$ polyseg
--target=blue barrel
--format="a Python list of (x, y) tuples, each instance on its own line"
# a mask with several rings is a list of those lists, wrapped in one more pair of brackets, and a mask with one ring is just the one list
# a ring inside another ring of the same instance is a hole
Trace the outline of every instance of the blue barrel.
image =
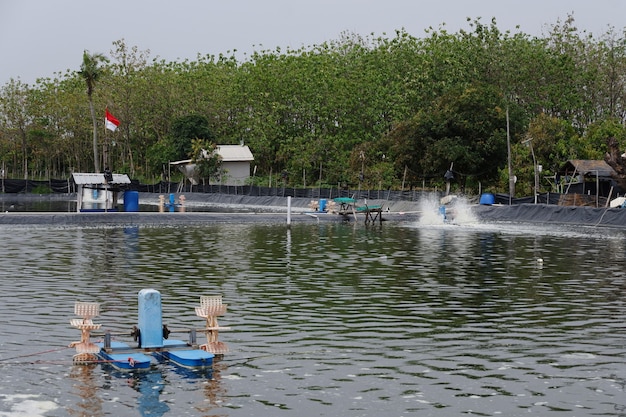
[(495, 202), (495, 197), (493, 194), (489, 193), (484, 193), (486, 194), (482, 194), (480, 198), (480, 204), (483, 205), (493, 205)]
[(138, 295), (138, 327), (140, 331), (140, 348), (156, 348), (163, 347), (162, 307), (161, 304), (161, 295), (159, 291), (152, 289), (142, 289)]
[(126, 212), (139, 212), (139, 193), (136, 191), (124, 191), (124, 208)]
[(319, 202), (319, 212), (325, 212), (326, 208), (327, 200), (325, 199), (320, 199)]
[(169, 211), (174, 213), (176, 205), (175, 202), (175, 194), (171, 193), (170, 195), (169, 193)]

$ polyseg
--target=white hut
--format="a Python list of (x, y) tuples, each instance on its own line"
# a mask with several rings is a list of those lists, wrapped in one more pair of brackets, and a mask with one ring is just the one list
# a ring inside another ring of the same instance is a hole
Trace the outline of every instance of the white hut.
[(222, 177), (220, 184), (224, 185), (244, 185), (250, 176), (250, 163), (255, 160), (248, 146), (242, 145), (217, 145), (217, 151), (222, 159), (222, 169), (225, 173)]
[[(250, 176), (250, 162), (255, 160), (248, 146), (244, 145), (217, 145), (215, 151), (221, 158), (221, 169), (223, 173), (219, 182), (222, 185), (244, 185)], [(173, 162), (169, 164), (177, 167), (193, 185), (197, 185), (199, 180), (196, 171), (196, 164), (191, 163), (191, 159), (187, 159)]]
[(131, 184), (129, 177), (125, 174), (111, 174), (112, 178), (107, 181), (104, 173), (72, 173), (73, 180), (77, 186), (77, 212), (96, 211), (113, 211), (117, 210), (118, 195), (120, 190), (119, 186), (122, 184)]

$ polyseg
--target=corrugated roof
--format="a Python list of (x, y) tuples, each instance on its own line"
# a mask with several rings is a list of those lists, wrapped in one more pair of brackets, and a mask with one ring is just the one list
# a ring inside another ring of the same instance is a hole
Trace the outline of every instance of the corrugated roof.
[(253, 155), (250, 150), (248, 146), (244, 145), (218, 145), (217, 150), (219, 154), (224, 162), (243, 161), (253, 161), (254, 159)]
[(574, 170), (579, 174), (585, 175), (589, 174), (594, 176), (597, 175), (601, 177), (611, 177), (615, 172), (612, 167), (603, 160), (568, 160), (561, 168), (560, 172), (566, 172), (571, 175)]
[[(255, 160), (252, 153), (247, 145), (217, 145), (216, 150), (221, 157), (223, 162), (230, 162), (251, 161)], [(174, 161), (170, 162), (170, 165), (177, 165), (188, 164), (193, 161), (190, 159), (184, 159), (186, 160)]]
[[(73, 173), (72, 177), (74, 181), (77, 185), (92, 184), (105, 184), (104, 174), (100, 173)], [(114, 172), (112, 184), (130, 184), (131, 182), (129, 178), (126, 174), (115, 174)]]

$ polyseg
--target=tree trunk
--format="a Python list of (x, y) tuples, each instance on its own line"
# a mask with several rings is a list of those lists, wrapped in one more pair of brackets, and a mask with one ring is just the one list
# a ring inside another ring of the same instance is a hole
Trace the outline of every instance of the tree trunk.
[(621, 190), (626, 190), (626, 160), (622, 157), (622, 153), (620, 150), (618, 141), (613, 137), (607, 138), (607, 144), (609, 151), (605, 154), (605, 158), (604, 158), (608, 165), (612, 167), (616, 174), (612, 177), (616, 182)]
[(24, 129), (20, 128), (20, 134), (22, 141), (22, 165), (24, 177), (24, 181), (28, 179), (28, 162), (27, 141), (27, 137), (26, 133)]
[(97, 123), (95, 111), (92, 98), (93, 97), (89, 96), (89, 105), (92, 118), (93, 126), (93, 144), (94, 164), (95, 172), (98, 173), (100, 172), (100, 168), (98, 150), (98, 142)]

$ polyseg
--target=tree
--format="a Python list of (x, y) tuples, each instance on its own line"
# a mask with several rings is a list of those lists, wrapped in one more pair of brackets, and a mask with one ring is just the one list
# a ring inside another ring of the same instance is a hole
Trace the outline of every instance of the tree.
[[(108, 98), (115, 102), (116, 116), (125, 121), (119, 129), (119, 141), (116, 147), (117, 155), (112, 152), (111, 157), (117, 157), (114, 161), (118, 163), (111, 164), (118, 169), (126, 169), (131, 176), (136, 175), (138, 156), (143, 154), (148, 146), (143, 140), (142, 124), (138, 123), (141, 119), (142, 111), (145, 107), (145, 95), (141, 94), (140, 86), (145, 82), (147, 62), (150, 52), (149, 50), (141, 51), (136, 46), (128, 47), (123, 39), (113, 42), (113, 49), (109, 52), (111, 59), (111, 76), (103, 81), (115, 88), (110, 88), (111, 94), (107, 94)], [(155, 81), (151, 80), (150, 85), (154, 85)]]
[(192, 139), (192, 150), (190, 156), (191, 156), (192, 164), (195, 164), (195, 172), (203, 181), (206, 180), (210, 181), (210, 177), (217, 177), (221, 176), (221, 157), (217, 151), (217, 146), (209, 141), (200, 139)]
[(0, 122), (5, 128), (6, 137), (11, 139), (16, 149), (21, 146), (21, 160), (24, 177), (24, 179), (28, 179), (28, 131), (29, 127), (32, 123), (32, 117), (28, 108), (28, 103), (30, 94), (28, 85), (23, 83), (19, 80), (12, 80), (1, 89), (0, 109)]
[(97, 82), (102, 78), (104, 71), (100, 65), (109, 61), (103, 54), (98, 53), (90, 54), (86, 49), (83, 54), (83, 59), (79, 73), (79, 74), (84, 80), (87, 86), (87, 93), (93, 126), (93, 144), (94, 164), (95, 172), (100, 172), (100, 163), (98, 153), (98, 134), (96, 114), (93, 102), (93, 95)]
[(608, 119), (600, 123), (596, 124), (589, 129), (588, 135), (591, 142), (595, 142), (601, 140), (605, 142), (608, 149), (604, 156), (604, 160), (613, 168), (616, 173), (614, 179), (621, 189), (626, 189), (626, 159), (623, 155), (623, 146), (626, 141), (626, 128), (616, 119)]
[(174, 151), (177, 158), (182, 159), (191, 155), (193, 151), (192, 142), (193, 139), (200, 139), (209, 141), (213, 141), (214, 137), (209, 127), (208, 119), (201, 115), (189, 115), (177, 119), (172, 123), (171, 142)]
[(481, 85), (453, 90), (438, 99), (429, 111), (423, 110), (410, 120), (397, 126), (391, 133), (391, 154), (393, 159), (402, 153), (404, 147), (411, 156), (395, 161), (409, 167), (413, 172), (420, 173), (425, 177), (433, 176), (442, 179), (452, 162), (462, 186), (469, 177), (482, 181), (495, 180), (498, 168), (504, 166), (506, 159), (506, 151), (505, 114), (503, 97), (492, 86)]
[[(541, 176), (545, 177), (555, 175), (563, 163), (570, 159), (598, 159), (589, 157), (589, 151), (570, 123), (559, 118), (543, 113), (535, 117), (530, 123), (523, 137), (516, 141), (512, 147), (513, 165), (517, 179), (516, 188), (523, 193), (527, 194), (531, 192), (535, 184), (535, 170), (539, 165), (543, 166)], [(539, 177), (539, 186), (542, 183)]]
[[(147, 156), (150, 168), (153, 172), (160, 172), (164, 164), (174, 161), (190, 158), (199, 158), (198, 156), (201, 146), (194, 148), (194, 140), (200, 140), (197, 143), (204, 145), (214, 143), (214, 136), (209, 127), (207, 118), (201, 115), (188, 115), (178, 118), (173, 121), (170, 135), (160, 139), (150, 146)], [(207, 150), (211, 146), (205, 145)]]
[[(117, 41), (109, 54), (112, 64), (101, 66), (106, 60), (86, 52), (81, 73), (68, 71), (64, 76), (43, 82), (25, 91), (23, 101), (13, 100), (11, 87), (0, 90), (0, 140), (8, 170), (21, 173), (27, 157), (28, 169), (71, 171), (91, 165), (91, 122), (82, 115), (89, 112), (83, 89), (87, 81), (92, 116), (107, 103), (124, 122), (111, 154), (120, 169), (143, 180), (151, 180), (168, 161), (189, 158), (193, 139), (210, 140), (217, 136), (224, 145), (246, 141), (255, 155), (259, 176), (275, 177), (281, 171), (290, 171), (293, 184), (305, 176), (323, 184), (356, 183), (363, 167), (365, 183), (372, 186), (433, 178), (440, 182), (453, 160), (457, 179), (472, 177), (486, 187), (501, 186), (493, 168), (506, 162), (506, 147), (502, 147), (508, 108), (513, 147), (522, 154), (520, 180), (531, 167), (528, 147), (515, 144), (530, 137), (537, 159), (547, 171), (575, 155), (592, 157), (606, 151), (605, 137), (591, 134), (595, 124), (613, 116), (622, 124), (626, 118), (626, 38), (623, 32), (611, 31), (599, 39), (577, 30), (571, 17), (551, 28), (548, 38), (535, 38), (520, 32), (501, 32), (494, 21), (468, 20), (470, 27), (455, 33), (429, 28), (425, 37), (416, 38), (401, 29), (393, 37), (367, 37), (346, 33), (338, 40), (296, 49), (259, 50), (240, 62), (232, 55), (206, 56), (180, 62), (148, 59), (148, 54)], [(94, 123), (94, 163), (102, 166), (102, 155), (98, 158)], [(24, 115), (26, 137), (19, 131), (19, 114)], [(55, 157), (40, 151), (54, 146)], [(35, 131), (39, 141), (32, 141), (31, 131)]]

